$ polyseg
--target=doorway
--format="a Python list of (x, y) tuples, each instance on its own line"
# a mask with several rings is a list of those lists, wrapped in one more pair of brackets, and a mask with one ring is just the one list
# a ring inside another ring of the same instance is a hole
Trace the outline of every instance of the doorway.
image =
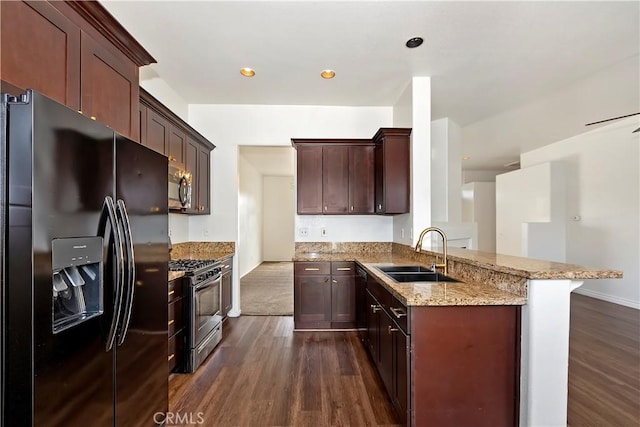
[(295, 250), (295, 241), (294, 151), (292, 147), (239, 146), (239, 194), (238, 215), (239, 219), (238, 260), (240, 283), (240, 306), (243, 315), (293, 315), (293, 265), (291, 261)]

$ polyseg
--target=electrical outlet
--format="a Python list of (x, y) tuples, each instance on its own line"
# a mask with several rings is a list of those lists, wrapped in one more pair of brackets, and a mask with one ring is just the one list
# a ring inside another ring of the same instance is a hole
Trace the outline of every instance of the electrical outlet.
[(322, 227), (321, 230), (321, 235), (322, 237), (326, 237), (328, 235), (327, 230), (325, 227)]
[(302, 237), (307, 237), (309, 232), (308, 228), (306, 227), (300, 227), (298, 230), (299, 236)]
[(169, 229), (168, 232), (169, 237), (173, 236), (172, 235), (172, 231), (173, 230)]

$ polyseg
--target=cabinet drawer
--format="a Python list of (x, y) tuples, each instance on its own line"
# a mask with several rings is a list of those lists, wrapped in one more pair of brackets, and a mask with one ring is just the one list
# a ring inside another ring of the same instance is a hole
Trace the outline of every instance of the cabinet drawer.
[(367, 288), (371, 293), (378, 301), (383, 308), (388, 311), (392, 299), (392, 295), (379, 283), (374, 278), (370, 276), (367, 282)]
[(173, 280), (168, 283), (168, 302), (171, 302), (176, 299), (182, 297), (183, 292), (183, 288), (182, 284), (183, 282), (183, 278), (180, 278)]
[(351, 261), (344, 261), (342, 262), (331, 262), (331, 275), (355, 275), (355, 263)]
[(326, 275), (330, 274), (330, 262), (294, 262), (294, 275)]
[(168, 305), (168, 335), (171, 336), (182, 329), (182, 298), (173, 302)]
[(391, 317), (398, 325), (402, 329), (405, 334), (409, 334), (408, 329), (408, 321), (409, 315), (408, 308), (392, 295), (390, 303), (388, 310)]
[(168, 339), (168, 370), (170, 374), (178, 364), (181, 363), (182, 358), (183, 346), (183, 333), (179, 331), (179, 333)]

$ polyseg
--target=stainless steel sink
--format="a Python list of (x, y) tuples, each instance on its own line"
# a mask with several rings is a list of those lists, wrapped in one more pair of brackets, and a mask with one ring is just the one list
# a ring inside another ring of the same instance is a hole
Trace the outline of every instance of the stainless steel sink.
[(407, 272), (428, 272), (433, 273), (433, 270), (423, 266), (419, 265), (411, 265), (409, 266), (387, 266), (379, 267), (380, 270), (386, 273)]
[(385, 272), (386, 275), (392, 279), (398, 282), (459, 282), (459, 281), (451, 277), (444, 275), (440, 273), (431, 271), (427, 269), (420, 271), (413, 271)]

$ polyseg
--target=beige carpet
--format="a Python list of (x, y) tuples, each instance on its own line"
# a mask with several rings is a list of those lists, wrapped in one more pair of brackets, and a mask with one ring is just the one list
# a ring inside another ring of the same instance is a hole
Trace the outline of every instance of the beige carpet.
[(293, 262), (264, 262), (244, 276), (240, 281), (241, 313), (244, 315), (293, 315)]

